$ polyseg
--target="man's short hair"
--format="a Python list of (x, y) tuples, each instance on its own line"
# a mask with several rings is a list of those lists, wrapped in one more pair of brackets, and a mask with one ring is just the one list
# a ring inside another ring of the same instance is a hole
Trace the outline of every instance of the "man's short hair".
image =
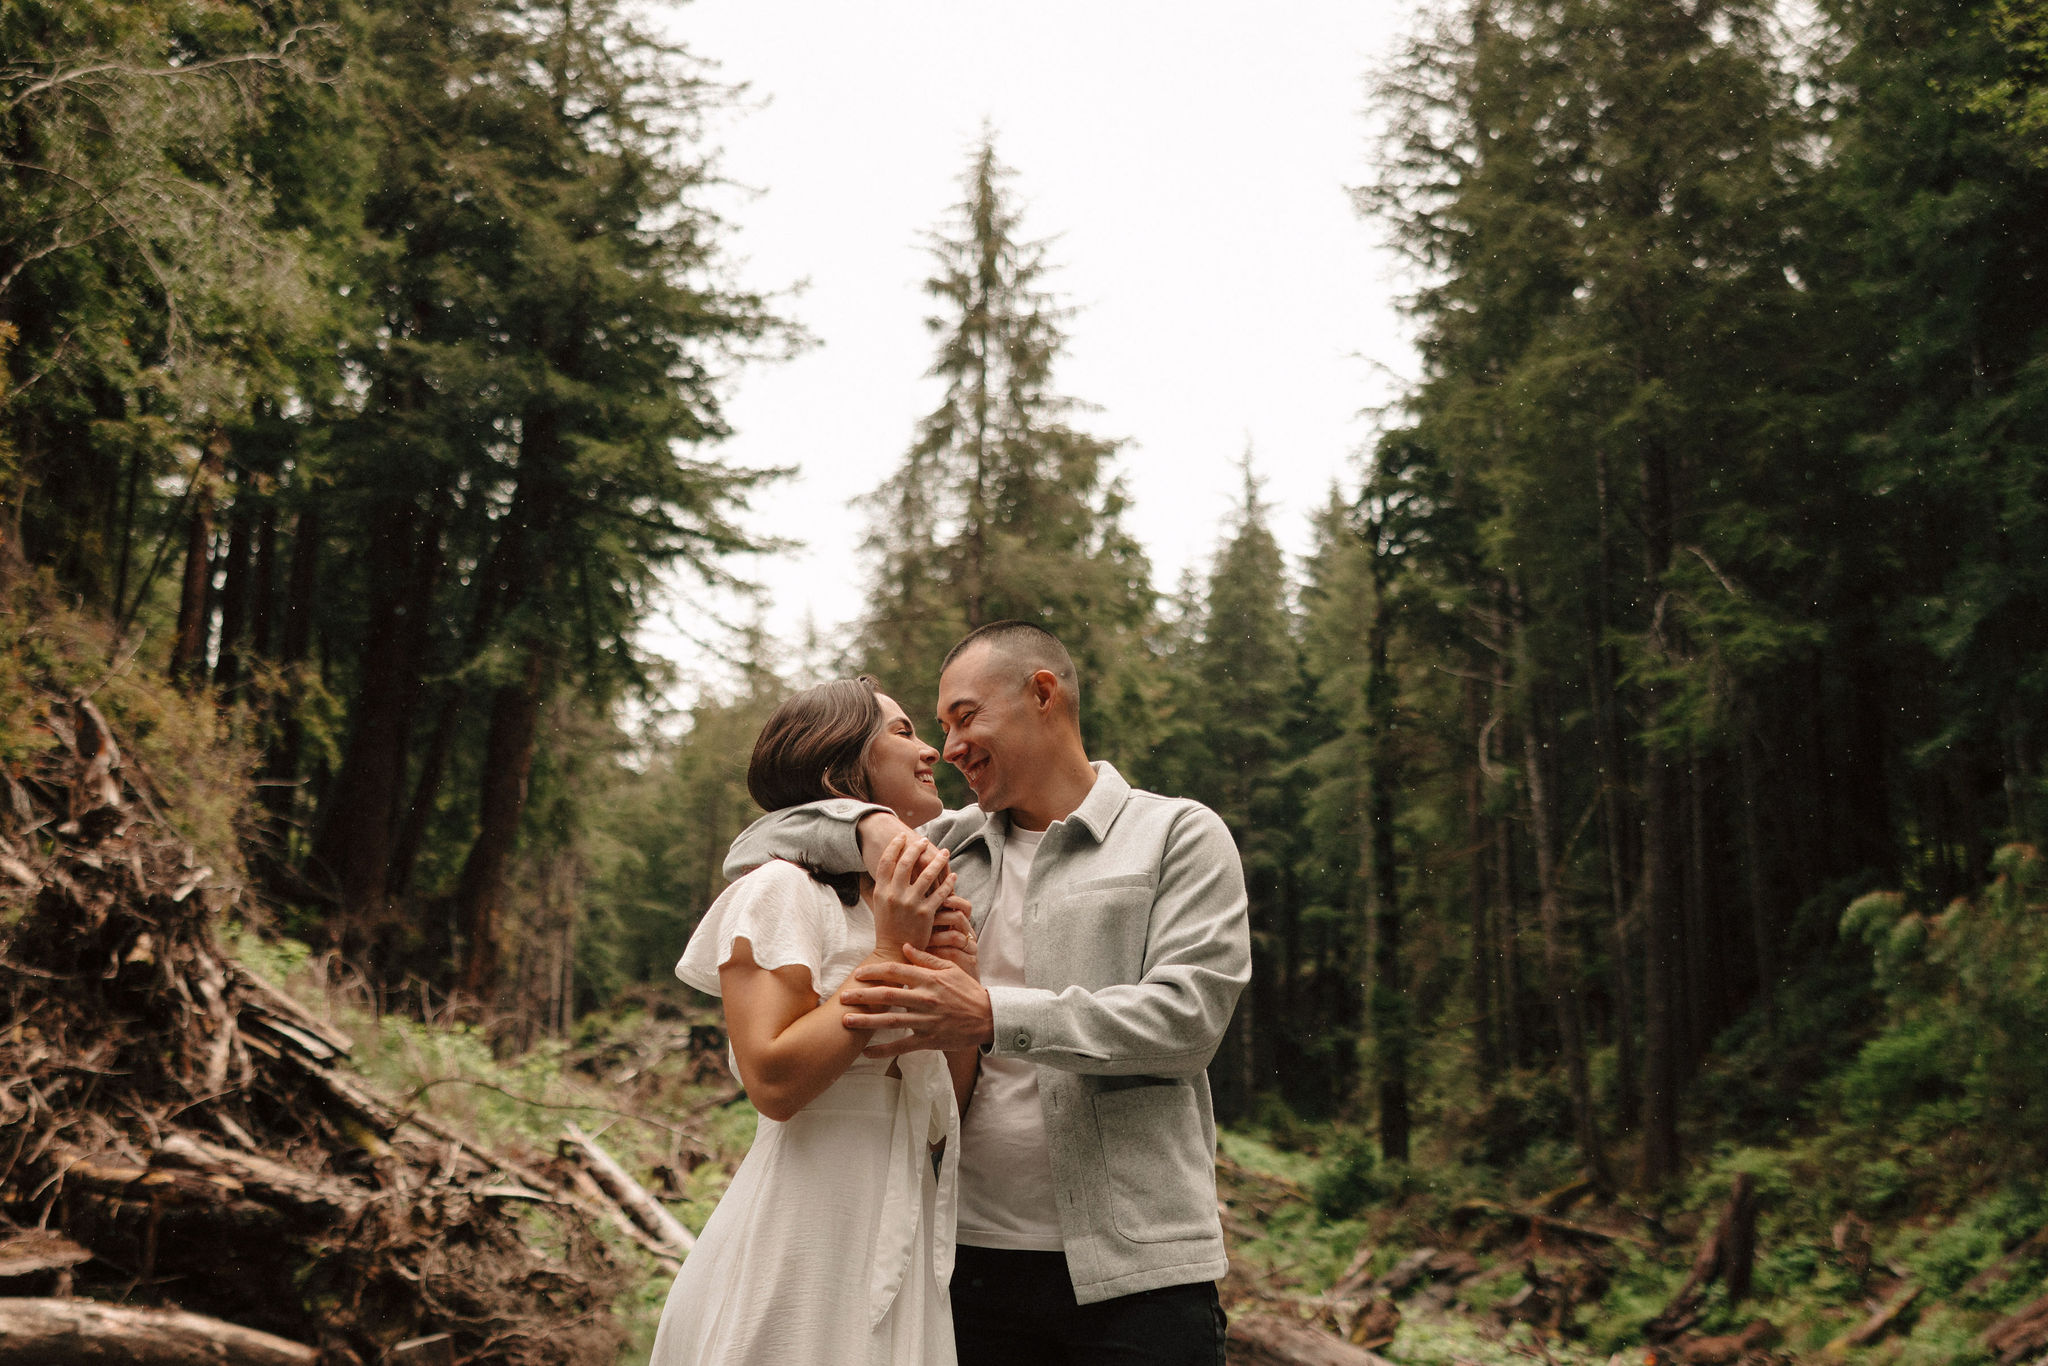
[(1035, 624), (1017, 620), (998, 620), (974, 629), (954, 646), (942, 662), (941, 675), (964, 653), (974, 646), (985, 644), (1006, 663), (1016, 664), (1024, 678), (1043, 669), (1053, 673), (1060, 683), (1067, 700), (1068, 713), (1078, 724), (1079, 712), (1078, 675), (1070, 653), (1053, 633)]

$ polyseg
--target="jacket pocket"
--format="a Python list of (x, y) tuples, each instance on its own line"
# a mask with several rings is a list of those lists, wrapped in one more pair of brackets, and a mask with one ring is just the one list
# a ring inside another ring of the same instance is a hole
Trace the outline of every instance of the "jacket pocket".
[(1221, 1236), (1216, 1207), (1213, 1154), (1207, 1149), (1192, 1087), (1157, 1083), (1097, 1094), (1092, 1100), (1108, 1178), (1110, 1213), (1118, 1233), (1136, 1242), (1166, 1242)]
[(1056, 989), (1077, 985), (1091, 991), (1136, 982), (1143, 976), (1153, 892), (1144, 881), (1103, 880), (1049, 895), (1036, 910), (1049, 932), (1036, 937), (1030, 983)]

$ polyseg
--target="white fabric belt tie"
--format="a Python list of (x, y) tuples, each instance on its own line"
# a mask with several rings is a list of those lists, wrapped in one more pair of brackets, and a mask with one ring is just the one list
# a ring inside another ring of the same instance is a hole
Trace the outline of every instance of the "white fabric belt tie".
[[(890, 1168), (870, 1265), (869, 1307), (871, 1329), (888, 1314), (909, 1275), (922, 1220), (924, 1183), (936, 1180), (931, 1270), (937, 1287), (948, 1287), (954, 1264), (958, 1166), (960, 1154), (960, 1121), (945, 1055), (924, 1049), (898, 1057), (902, 1077), (892, 1123)], [(945, 1148), (935, 1175), (929, 1146), (944, 1140)]]

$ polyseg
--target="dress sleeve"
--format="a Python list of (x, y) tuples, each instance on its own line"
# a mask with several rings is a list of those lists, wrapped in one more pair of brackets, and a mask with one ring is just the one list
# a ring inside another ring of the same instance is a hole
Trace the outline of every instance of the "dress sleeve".
[(813, 992), (817, 993), (831, 945), (825, 911), (840, 912), (837, 898), (796, 865), (778, 860), (764, 864), (727, 887), (702, 918), (675, 970), (678, 977), (690, 986), (713, 996), (721, 995), (719, 968), (731, 960), (735, 939), (748, 940), (755, 963), (764, 968), (803, 966), (810, 974)]

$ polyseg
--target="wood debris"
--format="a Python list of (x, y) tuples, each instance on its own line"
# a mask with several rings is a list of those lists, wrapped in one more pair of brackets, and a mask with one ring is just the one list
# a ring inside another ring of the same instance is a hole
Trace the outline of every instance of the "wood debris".
[(54, 705), (46, 727), (56, 744), (5, 778), (0, 810), (0, 1021), (0, 1363), (98, 1360), (371, 1366), (388, 1360), (489, 1362), (517, 1366), (610, 1366), (622, 1338), (609, 1313), (623, 1274), (595, 1230), (606, 1215), (559, 1179), (467, 1140), (428, 1116), (401, 1111), (349, 1069), (350, 1039), (226, 955), (216, 928), (237, 897), (175, 833), (145, 775), (124, 758), (113, 729), (88, 700)]

